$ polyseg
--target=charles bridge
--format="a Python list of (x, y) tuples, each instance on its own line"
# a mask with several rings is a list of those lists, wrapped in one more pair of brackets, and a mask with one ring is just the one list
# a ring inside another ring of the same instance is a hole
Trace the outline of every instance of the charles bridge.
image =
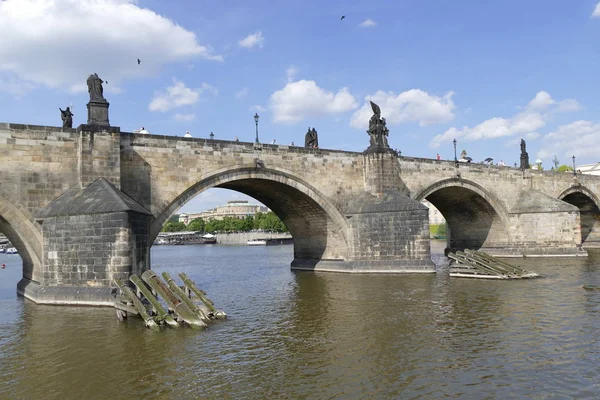
[(400, 156), (387, 146), (387, 129), (376, 108), (370, 124), (371, 145), (363, 152), (358, 152), (121, 132), (119, 128), (108, 124), (108, 103), (98, 112), (90, 100), (88, 124), (73, 128), (0, 123), (0, 230), (10, 239), (23, 259), (23, 277), (16, 290), (37, 303), (111, 305), (114, 294), (112, 279), (138, 274), (151, 267), (150, 247), (168, 218), (194, 196), (212, 187), (229, 188), (253, 197), (270, 208), (285, 222), (295, 240), (292, 269), (366, 273), (434, 273), (436, 267), (430, 259), (428, 209), (419, 202), (426, 199), (437, 207), (449, 223), (448, 247), (480, 249), (499, 256), (587, 256), (585, 248), (600, 247), (600, 177), (463, 163)]

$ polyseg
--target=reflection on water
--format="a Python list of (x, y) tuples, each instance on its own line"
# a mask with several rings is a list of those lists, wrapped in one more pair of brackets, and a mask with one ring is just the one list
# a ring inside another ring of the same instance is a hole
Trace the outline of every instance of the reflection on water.
[(291, 247), (199, 246), (156, 246), (151, 251), (155, 271), (186, 272), (231, 318), (214, 324), (205, 331), (163, 329), (159, 334), (145, 329), (140, 319), (119, 324), (113, 310), (41, 306), (16, 298), (15, 287), (22, 273), (16, 256), (0, 255), (0, 262), (8, 265), (0, 274), (0, 398), (48, 399), (163, 398), (191, 399), (198, 398), (440, 398), (447, 397), (486, 398), (566, 397), (597, 398), (600, 394), (597, 378), (600, 374), (600, 290), (586, 291), (581, 285), (600, 285), (600, 252), (585, 258), (511, 260), (544, 276), (540, 280), (502, 281), (448, 278), (447, 259), (436, 253), (437, 274), (417, 275), (352, 275), (332, 273), (293, 272), (288, 268), (293, 256)]

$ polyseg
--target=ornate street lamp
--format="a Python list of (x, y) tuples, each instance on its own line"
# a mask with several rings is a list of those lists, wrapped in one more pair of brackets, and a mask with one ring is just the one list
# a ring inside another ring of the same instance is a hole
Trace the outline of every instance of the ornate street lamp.
[(453, 141), (454, 147), (454, 160), (456, 165), (458, 166), (458, 162), (456, 152), (456, 146), (457, 142), (455, 138)]
[(256, 133), (255, 144), (259, 144), (258, 130), (258, 126), (259, 116), (256, 112), (254, 116), (254, 117), (256, 128)]
[(573, 154), (572, 158), (573, 162), (573, 175), (576, 176), (575, 161), (575, 157)]

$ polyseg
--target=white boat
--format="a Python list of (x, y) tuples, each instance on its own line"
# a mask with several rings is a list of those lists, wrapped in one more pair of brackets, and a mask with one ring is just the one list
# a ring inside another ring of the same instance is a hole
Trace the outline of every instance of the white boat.
[(4, 248), (0, 248), (0, 253), (5, 253), (5, 249)]
[(247, 241), (247, 245), (252, 246), (266, 246), (267, 242), (266, 239), (252, 239), (254, 240), (249, 240)]
[(16, 248), (12, 247), (13, 248), (7, 248), (6, 250), (6, 254), (17, 254), (18, 252)]

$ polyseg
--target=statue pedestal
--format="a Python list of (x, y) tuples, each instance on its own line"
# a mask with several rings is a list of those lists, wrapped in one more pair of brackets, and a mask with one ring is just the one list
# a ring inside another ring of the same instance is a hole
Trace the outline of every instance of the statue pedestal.
[(88, 112), (88, 125), (95, 125), (110, 126), (109, 122), (108, 113), (109, 103), (106, 101), (91, 101), (87, 104)]
[(383, 153), (387, 153), (392, 154), (397, 156), (397, 152), (388, 146), (384, 146), (376, 144), (368, 147), (363, 153), (364, 154)]

